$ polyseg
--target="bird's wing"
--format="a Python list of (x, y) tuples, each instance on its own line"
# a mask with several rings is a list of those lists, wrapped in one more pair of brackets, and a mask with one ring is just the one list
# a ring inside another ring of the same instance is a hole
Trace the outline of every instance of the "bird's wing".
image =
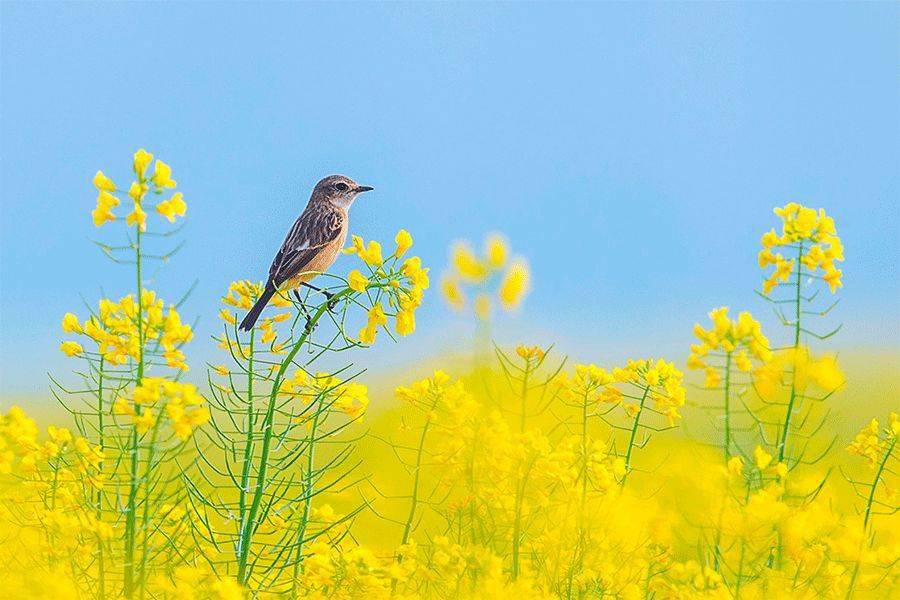
[(339, 237), (344, 224), (344, 216), (338, 211), (311, 207), (303, 212), (292, 227), (269, 269), (269, 279), (278, 287), (285, 281), (303, 272), (312, 259), (328, 244), (335, 241)]

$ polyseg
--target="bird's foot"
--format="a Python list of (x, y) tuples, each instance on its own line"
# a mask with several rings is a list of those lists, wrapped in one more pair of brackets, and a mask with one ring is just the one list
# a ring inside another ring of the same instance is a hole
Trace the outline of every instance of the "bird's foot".
[(327, 308), (329, 312), (332, 312), (335, 308), (337, 304), (338, 299), (336, 298), (334, 293), (325, 291), (323, 289), (323, 293), (326, 297), (327, 301)]
[(304, 329), (304, 334), (308, 336), (312, 333), (318, 324), (313, 322), (312, 318), (308, 313), (306, 316), (306, 323)]

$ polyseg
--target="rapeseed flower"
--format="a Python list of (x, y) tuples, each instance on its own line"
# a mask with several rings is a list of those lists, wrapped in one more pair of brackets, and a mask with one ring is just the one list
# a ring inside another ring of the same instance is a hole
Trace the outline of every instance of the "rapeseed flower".
[(487, 321), (490, 317), (494, 297), (505, 311), (512, 310), (520, 306), (529, 289), (530, 283), (530, 272), (526, 262), (521, 258), (510, 260), (509, 244), (500, 234), (491, 234), (485, 239), (483, 256), (476, 255), (469, 243), (464, 241), (457, 242), (451, 247), (449, 267), (441, 279), (441, 291), (446, 302), (456, 311), (462, 310), (468, 302), (464, 288), (471, 288), (475, 296), (473, 306), (476, 316), (483, 321)]
[[(824, 209), (815, 210), (793, 202), (774, 210), (775, 214), (783, 221), (780, 235), (773, 229), (763, 235), (761, 239), (762, 248), (758, 257), (759, 266), (764, 269), (773, 263), (776, 268), (763, 282), (763, 293), (767, 295), (778, 285), (789, 281), (791, 275), (795, 274), (798, 279), (803, 276), (813, 276), (821, 278), (828, 286), (832, 295), (842, 284), (842, 272), (834, 264), (844, 260), (843, 244), (837, 234), (833, 219), (825, 213)], [(795, 258), (787, 259), (780, 254), (772, 251), (778, 248), (797, 253)]]

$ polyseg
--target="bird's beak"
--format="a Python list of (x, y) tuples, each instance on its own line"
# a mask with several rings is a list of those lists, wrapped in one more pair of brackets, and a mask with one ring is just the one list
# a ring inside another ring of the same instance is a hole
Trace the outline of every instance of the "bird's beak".
[(357, 192), (355, 193), (360, 193), (370, 191), (374, 189), (373, 187), (369, 186), (357, 186), (355, 190)]

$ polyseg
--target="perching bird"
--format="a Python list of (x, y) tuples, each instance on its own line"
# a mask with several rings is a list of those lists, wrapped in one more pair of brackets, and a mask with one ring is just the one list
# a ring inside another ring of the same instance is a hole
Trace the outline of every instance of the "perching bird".
[(271, 265), (267, 282), (263, 292), (241, 323), (239, 328), (245, 331), (251, 330), (271, 297), (278, 291), (294, 290), (302, 285), (323, 293), (330, 298), (330, 294), (308, 283), (316, 275), (325, 271), (334, 263), (345, 242), (349, 223), (348, 211), (359, 193), (371, 191), (372, 187), (359, 185), (349, 178), (341, 175), (331, 175), (321, 180), (316, 184), (306, 208), (293, 225)]

